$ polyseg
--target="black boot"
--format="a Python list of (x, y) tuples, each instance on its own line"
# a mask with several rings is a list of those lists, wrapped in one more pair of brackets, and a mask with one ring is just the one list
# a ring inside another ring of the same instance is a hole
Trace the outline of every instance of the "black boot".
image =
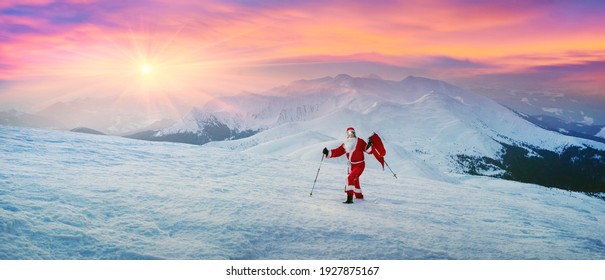
[(347, 200), (342, 203), (348, 204), (352, 204), (353, 202), (353, 195), (347, 195)]

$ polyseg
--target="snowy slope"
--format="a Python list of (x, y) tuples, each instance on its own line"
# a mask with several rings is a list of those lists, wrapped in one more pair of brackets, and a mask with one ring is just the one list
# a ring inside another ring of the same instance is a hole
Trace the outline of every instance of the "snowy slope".
[[(281, 152), (271, 153), (261, 145), (253, 145), (259, 152), (244, 152), (213, 147), (139, 141), (113, 137), (0, 126), (0, 259), (363, 259), (605, 259), (605, 203), (601, 200), (575, 193), (484, 177), (449, 175), (450, 181), (435, 180), (420, 173), (401, 173), (398, 180), (375, 168), (368, 168), (361, 178), (367, 199), (351, 205), (342, 205), (345, 164), (337, 161), (324, 161), (313, 196), (309, 192), (319, 164), (318, 153), (312, 154), (274, 144)], [(300, 139), (300, 146), (320, 146), (340, 136), (310, 131), (295, 134), (296, 128), (283, 127), (270, 133), (289, 132), (281, 138)], [(408, 153), (407, 149), (399, 148), (392, 153)]]

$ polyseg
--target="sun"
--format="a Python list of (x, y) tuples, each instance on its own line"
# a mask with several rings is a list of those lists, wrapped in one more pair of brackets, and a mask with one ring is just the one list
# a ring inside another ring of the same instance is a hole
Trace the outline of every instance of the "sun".
[(145, 75), (147, 75), (151, 74), (153, 69), (152, 68), (149, 64), (144, 64), (140, 66), (141, 73)]

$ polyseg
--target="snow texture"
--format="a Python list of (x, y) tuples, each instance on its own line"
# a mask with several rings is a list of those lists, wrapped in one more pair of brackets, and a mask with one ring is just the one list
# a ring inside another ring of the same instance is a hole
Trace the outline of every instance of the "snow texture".
[[(253, 144), (254, 151), (231, 150), (218, 147), (138, 141), (116, 137), (0, 126), (0, 259), (605, 259), (605, 203), (599, 199), (560, 190), (492, 178), (445, 174), (427, 167), (412, 156), (396, 169), (399, 180), (376, 168), (368, 168), (360, 179), (366, 198), (351, 205), (342, 204), (346, 167), (342, 161), (324, 159), (313, 195), (309, 195), (320, 161), (324, 141), (339, 142), (333, 137), (311, 131), (292, 133), (280, 142), (271, 142), (272, 148), (283, 152), (269, 153), (269, 147)], [(314, 152), (303, 148), (282, 154), (296, 138), (308, 142)], [(412, 155), (406, 149), (395, 147), (392, 154)], [(271, 133), (290, 131), (285, 128)], [(246, 141), (261, 141), (258, 137)]]

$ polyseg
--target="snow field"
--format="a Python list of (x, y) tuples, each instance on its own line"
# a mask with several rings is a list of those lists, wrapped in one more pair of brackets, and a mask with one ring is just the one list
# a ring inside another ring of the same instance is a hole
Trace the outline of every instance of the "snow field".
[(341, 160), (324, 159), (313, 195), (309, 195), (321, 157), (321, 147), (314, 159), (266, 154), (261, 150), (244, 152), (214, 147), (138, 141), (113, 137), (8, 127), (0, 127), (0, 259), (347, 259), (605, 259), (605, 202), (576, 193), (484, 177), (444, 175), (448, 180), (435, 180), (429, 173), (419, 174), (410, 167), (417, 163), (401, 163), (397, 179), (374, 167), (367, 168), (360, 180), (367, 199), (351, 205), (342, 204), (346, 166)]

